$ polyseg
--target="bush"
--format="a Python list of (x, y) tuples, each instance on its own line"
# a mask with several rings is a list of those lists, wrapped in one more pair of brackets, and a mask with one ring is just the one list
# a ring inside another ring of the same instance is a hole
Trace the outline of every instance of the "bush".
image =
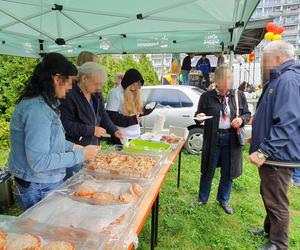
[[(9, 122), (18, 97), (23, 88), (24, 84), (29, 78), (34, 68), (38, 61), (37, 59), (24, 58), (9, 56), (0, 56), (0, 109), (0, 124), (1, 128), (0, 139), (0, 148), (7, 147), (9, 146)], [(123, 73), (130, 68), (135, 68), (139, 70), (145, 79), (145, 85), (154, 85), (159, 84), (159, 80), (149, 59), (144, 55), (140, 56), (139, 61), (134, 60), (133, 57), (128, 55), (117, 58), (110, 55), (100, 56), (100, 64), (106, 68), (108, 75), (108, 79), (107, 84), (104, 85), (103, 92), (104, 98), (106, 99), (111, 88), (113, 87), (115, 74), (119, 72)], [(75, 63), (75, 58), (71, 58), (71, 62)]]

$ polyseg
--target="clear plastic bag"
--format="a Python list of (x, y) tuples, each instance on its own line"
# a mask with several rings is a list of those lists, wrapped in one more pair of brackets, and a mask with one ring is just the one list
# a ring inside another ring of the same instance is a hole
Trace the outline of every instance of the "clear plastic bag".
[(72, 199), (77, 201), (95, 205), (121, 205), (128, 204), (132, 206), (136, 205), (141, 199), (143, 197), (149, 186), (149, 183), (145, 182), (141, 182), (130, 180), (112, 180), (100, 179), (87, 173), (81, 172), (66, 182), (59, 188), (56, 191), (64, 194), (68, 196)]
[(7, 236), (7, 243), (9, 247), (13, 248), (11, 244), (23, 244), (24, 238), (30, 241), (30, 243), (37, 247), (43, 247), (50, 243), (63, 244), (76, 249), (88, 250), (95, 249), (103, 249), (107, 243), (107, 238), (106, 236), (87, 231), (71, 228), (61, 227), (57, 227), (48, 225), (31, 220), (27, 219), (22, 219), (15, 217), (0, 216), (0, 231), (4, 232)]
[(113, 235), (122, 233), (127, 227), (134, 215), (134, 210), (130, 209), (130, 205), (120, 205), (100, 206), (96, 206), (76, 201), (75, 201), (67, 196), (58, 192), (51, 193), (42, 201), (31, 208), (21, 215), (21, 218), (26, 219), (31, 219), (43, 223), (55, 226), (58, 226), (76, 228), (86, 230), (107, 235)]

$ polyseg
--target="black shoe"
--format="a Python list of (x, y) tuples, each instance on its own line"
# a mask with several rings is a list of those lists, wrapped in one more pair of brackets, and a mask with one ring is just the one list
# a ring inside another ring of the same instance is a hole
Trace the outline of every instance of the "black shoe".
[(270, 242), (267, 243), (260, 248), (258, 249), (261, 250), (277, 250), (278, 249), (276, 245)]
[(264, 229), (259, 228), (257, 229), (253, 229), (249, 230), (249, 233), (254, 235), (257, 236), (264, 237), (268, 237), (268, 233), (266, 233)]
[(207, 204), (207, 202), (196, 200), (195, 199), (192, 203), (192, 205), (197, 206), (202, 206)]
[(224, 204), (220, 203), (219, 202), (220, 205), (224, 210), (227, 214), (233, 214), (234, 212), (234, 211), (229, 204), (230, 203), (222, 203)]

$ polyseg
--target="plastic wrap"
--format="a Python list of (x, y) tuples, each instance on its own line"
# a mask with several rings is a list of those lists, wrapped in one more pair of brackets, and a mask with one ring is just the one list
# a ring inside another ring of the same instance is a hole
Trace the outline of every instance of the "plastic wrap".
[[(29, 234), (24, 237), (33, 239), (33, 243), (38, 246), (44, 247), (50, 243), (61, 242), (58, 244), (65, 244), (70, 247), (74, 247), (68, 249), (80, 249), (84, 250), (99, 249), (104, 249), (104, 247), (107, 243), (107, 238), (106, 236), (90, 232), (72, 228), (60, 227), (56, 227), (37, 222), (32, 220), (26, 219), (21, 219), (17, 217), (6, 218), (3, 216), (0, 217), (0, 231), (7, 233), (7, 242), (9, 247), (13, 247), (9, 244), (16, 244), (16, 240), (21, 244), (23, 244), (22, 239), (21, 241), (15, 238)], [(49, 249), (55, 249), (54, 247)]]
[(160, 168), (162, 164), (161, 157), (156, 155), (156, 156), (144, 154), (127, 153), (120, 151), (102, 151), (95, 160), (87, 163), (85, 167), (85, 171), (94, 174), (100, 173), (101, 174), (107, 174), (117, 176), (136, 178), (140, 178), (149, 179), (155, 176), (155, 175)]
[(70, 227), (75, 228), (92, 231), (98, 233), (102, 233), (106, 235), (114, 235), (122, 233), (127, 227), (134, 215), (134, 210), (130, 209), (130, 205), (120, 205), (96, 206), (76, 201), (63, 194), (56, 192), (50, 194), (42, 201), (31, 208), (21, 215), (21, 218), (28, 219), (33, 219), (39, 222), (56, 226)]
[(139, 202), (146, 192), (149, 185), (149, 183), (130, 180), (106, 180), (104, 179), (100, 180), (96, 177), (86, 173), (81, 172), (63, 184), (60, 188), (56, 189), (56, 192), (62, 193), (66, 195), (72, 199), (77, 201), (95, 205), (105, 206), (110, 205), (122, 205), (126, 204), (134, 206)]

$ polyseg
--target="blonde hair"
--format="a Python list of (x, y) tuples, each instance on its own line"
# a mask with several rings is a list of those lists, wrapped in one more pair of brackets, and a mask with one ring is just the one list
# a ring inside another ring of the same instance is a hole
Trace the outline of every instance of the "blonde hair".
[(124, 110), (125, 114), (130, 116), (135, 115), (139, 115), (143, 113), (143, 106), (141, 97), (141, 93), (140, 89), (137, 90), (135, 95), (130, 89), (130, 87), (127, 87), (124, 91)]
[(92, 78), (95, 79), (97, 75), (98, 76), (100, 77), (102, 83), (106, 82), (107, 78), (107, 73), (105, 69), (97, 63), (93, 62), (87, 62), (82, 65), (78, 67), (78, 76), (80, 80), (82, 76), (85, 75), (89, 78)]
[(91, 52), (87, 51), (83, 51), (81, 52), (80, 53), (77, 58), (77, 66), (80, 66), (87, 62), (92, 62), (95, 56), (96, 57), (98, 56), (94, 54)]
[(215, 73), (214, 79), (216, 83), (219, 80), (225, 78), (223, 77), (228, 75), (232, 76), (232, 72), (230, 66), (226, 64), (223, 64), (216, 68), (216, 69), (214, 73)]

